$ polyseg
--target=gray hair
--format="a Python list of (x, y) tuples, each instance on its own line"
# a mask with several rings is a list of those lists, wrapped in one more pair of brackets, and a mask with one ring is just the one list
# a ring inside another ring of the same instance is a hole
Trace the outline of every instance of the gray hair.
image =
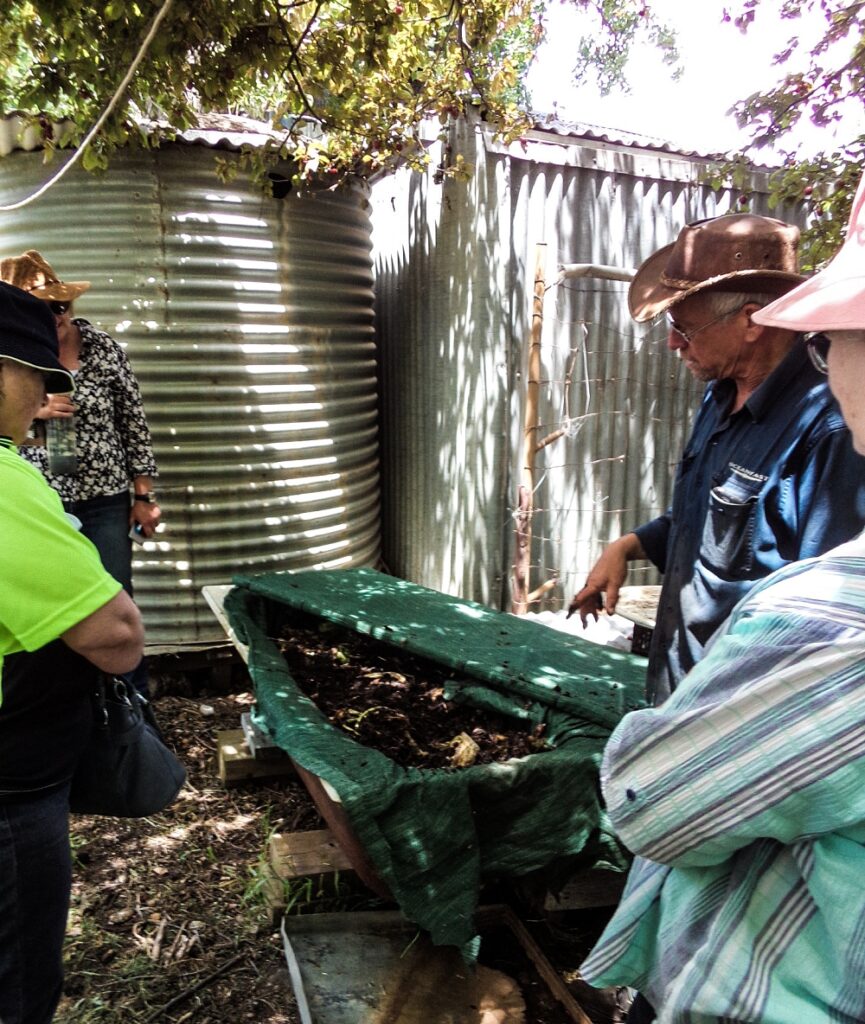
[(720, 317), (736, 312), (747, 304), (754, 304), (760, 307), (765, 306), (779, 298), (779, 292), (756, 293), (708, 291), (706, 295), (707, 304), (711, 313), (715, 316)]

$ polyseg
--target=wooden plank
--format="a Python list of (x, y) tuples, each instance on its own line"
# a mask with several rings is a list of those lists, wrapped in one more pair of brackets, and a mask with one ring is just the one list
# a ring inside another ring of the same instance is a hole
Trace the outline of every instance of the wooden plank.
[(209, 585), (202, 587), (202, 594), (218, 621), (244, 661), (248, 663), (248, 647), (239, 640), (231, 627), (224, 609), (224, 600), (229, 591), (234, 588), (230, 585)]
[(241, 728), (248, 748), (252, 755), (258, 760), (281, 760), (288, 756), (281, 748), (277, 746), (270, 733), (258, 726), (254, 721), (251, 712), (243, 712), (240, 717)]
[(217, 746), (217, 770), (219, 778), (227, 788), (252, 780), (262, 780), (297, 776), (291, 759), (286, 756), (283, 760), (257, 760), (250, 751), (242, 729), (220, 730), (216, 732)]
[(478, 908), (474, 919), (480, 928), (500, 922), (508, 927), (517, 939), (554, 996), (561, 1004), (575, 1024), (592, 1024), (592, 1020), (587, 1015), (571, 993), (566, 984), (549, 961), (541, 948), (525, 926), (510, 907), (505, 904)]
[(655, 627), (661, 587), (657, 585), (644, 585), (642, 586), (627, 586), (620, 588), (616, 609), (617, 614), (649, 630)]
[(268, 863), (263, 863), (259, 869), (263, 879), (261, 892), (264, 903), (267, 910), (269, 919), (272, 925), (278, 925), (286, 909), (286, 902), (285, 889), (282, 878), (278, 877), (272, 866)]
[(350, 861), (331, 833), (329, 829), (322, 829), (272, 835), (269, 842), (269, 862), (275, 873), (281, 879), (287, 879), (338, 872), (342, 873), (353, 870)]

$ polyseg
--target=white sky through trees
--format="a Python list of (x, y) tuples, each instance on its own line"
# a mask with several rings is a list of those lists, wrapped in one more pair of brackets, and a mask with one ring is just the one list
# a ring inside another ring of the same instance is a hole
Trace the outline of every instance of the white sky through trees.
[[(756, 20), (745, 35), (731, 22), (721, 22), (725, 6), (734, 17), (739, 8), (736, 0), (649, 0), (659, 19), (676, 30), (684, 74), (678, 81), (672, 81), (670, 68), (663, 64), (659, 53), (648, 41), (636, 46), (626, 71), (631, 88), (630, 94), (619, 92), (602, 98), (593, 82), (577, 87), (573, 82), (574, 57), (580, 35), (598, 33), (596, 22), (570, 4), (551, 0), (547, 38), (529, 74), (528, 83), (535, 112), (556, 114), (563, 120), (577, 121), (659, 137), (683, 149), (725, 153), (743, 148), (748, 138), (746, 130), (737, 128), (734, 118), (726, 113), (735, 101), (772, 86), (787, 71), (805, 64), (795, 58), (782, 67), (772, 65), (772, 57), (796, 34), (805, 46), (820, 38), (827, 25), (821, 12), (792, 21), (781, 21), (772, 0), (765, 0), (758, 6)], [(800, 126), (795, 137), (803, 157), (833, 146), (832, 129)], [(841, 137), (864, 131), (861, 103), (853, 103)], [(759, 162), (773, 163), (768, 150), (761, 150)]]

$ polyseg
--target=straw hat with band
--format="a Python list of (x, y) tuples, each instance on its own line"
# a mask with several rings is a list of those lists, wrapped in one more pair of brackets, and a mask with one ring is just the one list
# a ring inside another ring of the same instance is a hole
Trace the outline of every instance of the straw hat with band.
[(629, 289), (628, 302), (633, 319), (641, 323), (651, 320), (688, 296), (707, 289), (756, 293), (775, 292), (782, 294), (806, 279), (798, 271), (798, 255), (799, 229), (782, 221), (753, 214), (735, 214), (696, 222), (682, 228), (675, 242), (657, 251), (639, 267)]
[(855, 196), (844, 243), (827, 267), (784, 296), (758, 311), (752, 318), (758, 323), (801, 332), (857, 330), (865, 330), (865, 175), (863, 175)]
[(72, 302), (91, 287), (89, 281), (70, 282), (61, 281), (46, 260), (35, 250), (28, 250), (23, 255), (0, 260), (0, 280), (31, 294), (35, 297), (47, 301)]
[(0, 359), (13, 361), (46, 374), (46, 392), (57, 394), (71, 393), (74, 389), (73, 377), (60, 363), (58, 356), (58, 341), (54, 317), (45, 303), (17, 288), (0, 281)]

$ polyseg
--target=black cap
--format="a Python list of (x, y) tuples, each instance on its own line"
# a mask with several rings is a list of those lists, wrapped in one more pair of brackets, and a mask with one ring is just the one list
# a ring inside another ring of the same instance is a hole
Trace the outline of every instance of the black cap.
[(72, 376), (61, 364), (58, 357), (59, 350), (55, 319), (47, 303), (13, 286), (0, 282), (0, 359), (9, 359), (46, 373), (46, 392), (59, 394), (70, 393), (75, 389)]

